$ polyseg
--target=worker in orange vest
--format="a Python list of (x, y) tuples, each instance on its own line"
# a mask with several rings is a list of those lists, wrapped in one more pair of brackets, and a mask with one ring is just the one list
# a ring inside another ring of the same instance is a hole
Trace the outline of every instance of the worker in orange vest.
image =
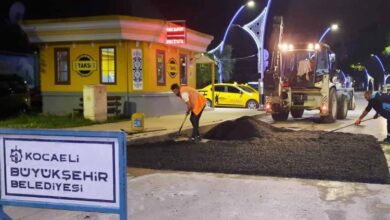
[(176, 83), (171, 85), (171, 89), (173, 93), (185, 102), (187, 109), (186, 115), (187, 114), (191, 113), (190, 120), (193, 127), (192, 135), (190, 139), (193, 141), (199, 141), (201, 140), (199, 132), (199, 121), (206, 104), (206, 99), (194, 89), (190, 87), (186, 86), (180, 86)]

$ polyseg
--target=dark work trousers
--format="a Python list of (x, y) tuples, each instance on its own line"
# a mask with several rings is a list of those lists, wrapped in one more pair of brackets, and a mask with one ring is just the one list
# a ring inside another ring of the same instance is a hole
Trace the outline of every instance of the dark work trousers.
[(196, 116), (194, 112), (191, 112), (190, 120), (193, 127), (192, 136), (193, 137), (195, 137), (200, 136), (199, 131), (199, 121), (201, 116), (204, 109), (204, 107), (198, 115), (197, 114)]

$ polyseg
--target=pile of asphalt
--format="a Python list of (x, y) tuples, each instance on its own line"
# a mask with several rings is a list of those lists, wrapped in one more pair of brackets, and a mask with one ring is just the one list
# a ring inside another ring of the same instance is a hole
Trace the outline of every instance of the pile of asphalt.
[(235, 121), (221, 123), (219, 129), (225, 131), (211, 130), (204, 136), (217, 139), (204, 143), (166, 141), (155, 143), (129, 145), (127, 150), (128, 166), (133, 167), (169, 170), (207, 172), (273, 176), (345, 181), (376, 183), (389, 183), (389, 173), (388, 166), (381, 147), (373, 136), (347, 133), (332, 133), (326, 134), (322, 131), (294, 131), (283, 129), (279, 129), (250, 117), (245, 117)]
[(289, 131), (290, 130), (275, 127), (267, 123), (248, 116), (244, 116), (235, 120), (231, 120), (225, 121), (219, 124), (214, 127), (203, 136), (207, 139), (220, 140), (241, 140), (251, 138), (258, 138), (271, 137), (277, 132)]

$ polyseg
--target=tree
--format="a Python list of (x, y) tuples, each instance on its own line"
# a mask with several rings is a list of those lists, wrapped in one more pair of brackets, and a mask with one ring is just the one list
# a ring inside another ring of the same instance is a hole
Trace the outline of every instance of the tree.
[(355, 64), (351, 64), (350, 67), (351, 69), (359, 71), (363, 71), (366, 67), (359, 63)]
[[(229, 81), (232, 77), (234, 70), (234, 66), (235, 62), (232, 58), (232, 55), (233, 49), (231, 45), (226, 45), (221, 55), (219, 52), (219, 50), (215, 52), (215, 56), (217, 57), (218, 61), (223, 63), (223, 81), (225, 82)], [(219, 79), (219, 74), (217, 74), (217, 75)]]
[[(196, 67), (196, 88), (202, 88), (210, 84), (211, 84), (211, 75), (212, 73), (211, 68), (216, 65), (208, 64), (197, 64)], [(214, 72), (217, 73), (216, 69)]]
[(384, 48), (383, 55), (387, 56), (386, 57), (390, 56), (390, 45), (388, 46), (387, 46)]

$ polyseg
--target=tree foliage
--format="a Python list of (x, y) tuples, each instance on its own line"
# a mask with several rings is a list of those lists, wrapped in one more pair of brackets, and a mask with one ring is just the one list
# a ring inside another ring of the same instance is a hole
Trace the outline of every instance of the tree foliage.
[[(222, 66), (223, 72), (222, 71), (223, 80), (224, 82), (228, 82), (232, 77), (234, 70), (234, 66), (235, 62), (232, 58), (233, 47), (231, 45), (227, 45), (224, 47), (224, 51), (223, 49), (222, 54), (218, 51), (215, 52), (215, 55), (218, 60), (216, 61), (221, 62), (222, 62)], [(217, 75), (218, 77), (215, 79), (219, 79), (219, 74), (218, 72)]]
[[(232, 78), (234, 70), (234, 65), (235, 61), (233, 60), (232, 59), (232, 53), (233, 49), (231, 45), (226, 45), (223, 51), (222, 55), (220, 55), (219, 51), (216, 51), (215, 54), (206, 54), (209, 58), (218, 62), (222, 62), (223, 68), (223, 82), (227, 82)], [(198, 88), (202, 88), (210, 84), (211, 84), (211, 77), (212, 69), (210, 68), (213, 68), (211, 64), (197, 64), (196, 69), (196, 87)], [(219, 78), (219, 74), (218, 67), (217, 65), (214, 65), (215, 78), (215, 82), (217, 82)]]
[(386, 57), (390, 56), (390, 45), (388, 46), (387, 46), (384, 48), (383, 55), (388, 56)]
[(196, 88), (200, 89), (210, 84), (211, 84), (211, 79), (212, 69), (210, 68), (215, 68), (214, 73), (215, 71), (215, 79), (217, 79), (217, 73), (216, 66), (210, 63), (211, 64), (197, 64), (196, 67)]
[(359, 71), (363, 71), (366, 67), (359, 63), (355, 64), (351, 64), (350, 67), (351, 69)]

